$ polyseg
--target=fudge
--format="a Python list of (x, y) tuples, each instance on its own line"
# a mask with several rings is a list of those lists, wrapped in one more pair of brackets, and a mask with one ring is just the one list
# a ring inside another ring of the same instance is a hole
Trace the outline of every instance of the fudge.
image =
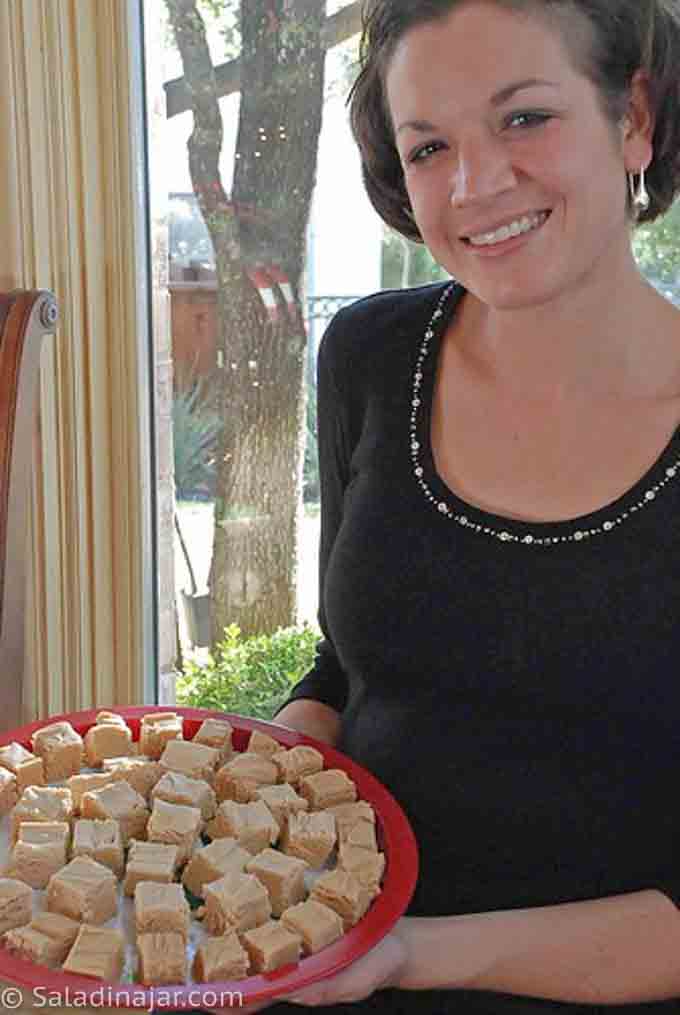
[(309, 801), (310, 809), (317, 810), (332, 806), (356, 801), (357, 793), (355, 783), (341, 769), (329, 769), (300, 778), (298, 786), (298, 793)]
[(116, 878), (110, 869), (88, 857), (80, 856), (74, 858), (64, 867), (50, 878), (47, 888), (47, 909), (86, 923), (103, 924), (117, 913), (117, 903)]
[(73, 835), (72, 856), (87, 856), (110, 869), (119, 879), (122, 875), (124, 868), (124, 850), (119, 823), (112, 819), (80, 819), (75, 822)]
[(337, 940), (344, 932), (343, 921), (337, 913), (323, 904), (313, 899), (309, 899), (289, 908), (282, 914), (280, 922), (286, 928), (302, 938), (302, 949), (305, 955), (313, 954)]
[(226, 934), (203, 941), (199, 946), (196, 952), (193, 968), (194, 979), (199, 982), (216, 982), (243, 979), (248, 975), (249, 965), (249, 957), (242, 945), (236, 931), (228, 931)]
[(275, 754), (281, 751), (281, 744), (271, 736), (258, 730), (253, 730), (250, 736), (247, 750), (251, 753), (258, 753), (270, 758)]
[(158, 760), (161, 756), (167, 743), (176, 739), (183, 740), (183, 719), (175, 713), (169, 712), (167, 713), (154, 713), (146, 715), (141, 719), (139, 745), (140, 753), (154, 760)]
[(160, 758), (161, 768), (166, 772), (177, 772), (195, 780), (204, 780), (212, 785), (219, 760), (219, 751), (206, 745), (198, 744), (193, 741), (173, 740), (167, 743)]
[(25, 790), (11, 813), (11, 844), (16, 842), (20, 825), (25, 822), (65, 822), (69, 823), (73, 813), (73, 806), (71, 792), (65, 787), (51, 787), (29, 786)]
[(198, 808), (168, 803), (160, 799), (155, 799), (147, 828), (148, 841), (172, 844), (178, 846), (178, 855), (180, 864), (189, 859), (201, 830), (202, 822), (201, 812)]
[(205, 909), (204, 924), (210, 933), (220, 935), (231, 929), (243, 932), (268, 921), (271, 916), (271, 906), (266, 889), (255, 876), (238, 873), (231, 873), (218, 880), (204, 886)]
[(278, 780), (278, 770), (275, 764), (267, 758), (259, 754), (247, 752), (234, 756), (230, 761), (219, 769), (215, 778), (214, 786), (218, 801), (222, 802), (228, 799), (243, 803), (253, 800), (255, 791), (261, 786), (275, 784)]
[(316, 881), (310, 893), (310, 898), (334, 910), (342, 918), (345, 931), (355, 925), (365, 914), (370, 904), (371, 898), (371, 891), (363, 887), (357, 878), (343, 870), (336, 869), (322, 874)]
[[(346, 841), (352, 828), (360, 824), (371, 824), (375, 830), (376, 816), (371, 805), (365, 801), (357, 801), (353, 803), (346, 803), (326, 808), (335, 817), (338, 842), (342, 843)], [(360, 833), (363, 837), (366, 833)]]
[(139, 979), (141, 983), (147, 985), (184, 984), (188, 974), (188, 964), (185, 940), (181, 934), (172, 932), (152, 932), (138, 935), (137, 942), (139, 957)]
[(159, 799), (172, 803), (199, 808), (204, 821), (210, 820), (215, 816), (217, 805), (214, 790), (205, 780), (188, 777), (180, 772), (169, 771), (164, 774), (151, 791), (151, 800)]
[(321, 867), (328, 859), (336, 843), (336, 829), (334, 816), (324, 811), (310, 813), (301, 812), (291, 814), (281, 836), (281, 847), (284, 853), (301, 858), (314, 868)]
[(161, 883), (173, 883), (179, 863), (179, 851), (176, 845), (161, 843), (132, 840), (130, 844), (127, 863), (123, 885), (123, 893), (127, 896), (133, 896), (136, 885), (140, 882), (147, 881)]
[(305, 745), (299, 745), (288, 750), (283, 750), (272, 756), (272, 760), (278, 770), (279, 775), (278, 782), (286, 782), (296, 787), (301, 778), (319, 772), (323, 769), (323, 755), (315, 748)]
[(105, 818), (119, 822), (121, 838), (125, 847), (132, 838), (140, 839), (145, 837), (149, 813), (145, 800), (125, 781), (109, 784), (97, 790), (92, 790), (84, 793), (81, 802), (81, 813), (84, 818), (105, 820)]
[(73, 776), (66, 780), (66, 787), (71, 791), (73, 802), (73, 807), (74, 813), (80, 813), (83, 793), (99, 789), (114, 782), (112, 776), (108, 773), (81, 773)]
[(70, 776), (80, 772), (83, 754), (83, 740), (68, 721), (60, 721), (44, 726), (32, 735), (31, 740), (34, 754), (42, 758), (46, 783), (63, 781)]
[(263, 786), (255, 791), (255, 800), (263, 800), (282, 829), (290, 814), (309, 810), (309, 802), (298, 794), (288, 783), (271, 786)]
[(295, 857), (288, 856), (270, 848), (265, 848), (246, 864), (245, 872), (256, 876), (268, 891), (272, 909), (272, 916), (279, 917), (289, 907), (304, 900), (306, 894), (304, 874), (308, 866), (305, 861)]
[(344, 844), (339, 847), (337, 868), (354, 875), (364, 888), (368, 890), (373, 898), (380, 892), (380, 884), (385, 868), (385, 858), (383, 853), (361, 848), (361, 847)]
[(9, 876), (22, 881), (36, 889), (45, 889), (51, 876), (65, 866), (70, 836), (70, 827), (68, 823), (54, 822), (24, 822), (19, 827), (17, 840), (11, 851), (6, 872)]
[(5, 816), (16, 805), (18, 796), (16, 776), (5, 768), (0, 768), (0, 817)]
[(27, 926), (20, 926), (9, 931), (4, 937), (5, 946), (20, 957), (41, 965), (56, 966), (62, 963), (78, 933), (80, 924), (61, 915), (44, 912), (35, 916)]
[(0, 877), (0, 934), (17, 927), (28, 924), (31, 918), (32, 906), (32, 892), (30, 886), (21, 881), (7, 877)]
[(59, 961), (63, 961), (76, 938), (82, 924), (59, 913), (44, 911), (35, 915), (30, 923), (31, 929), (48, 937), (61, 944), (63, 949), (62, 956)]
[(103, 979), (110, 982), (119, 980), (123, 970), (125, 949), (125, 940), (120, 930), (88, 925), (83, 925), (62, 967), (64, 972)]
[(178, 883), (164, 884), (152, 882), (140, 882), (135, 887), (134, 902), (135, 923), (137, 934), (156, 932), (177, 932), (186, 940), (189, 934), (190, 920), (190, 909), (182, 886)]
[(42, 758), (37, 757), (15, 741), (0, 748), (0, 767), (8, 770), (16, 777), (17, 793), (21, 794), (27, 786), (32, 785), (45, 786), (44, 768)]
[(120, 714), (105, 710), (101, 710), (96, 716), (95, 720), (96, 724), (102, 724), (106, 723), (118, 725), (119, 727), (128, 728), (125, 718)]
[(278, 921), (270, 921), (262, 925), (247, 931), (242, 936), (242, 940), (249, 956), (253, 972), (270, 972), (283, 966), (298, 962), (300, 955), (302, 940), (301, 935), (285, 926)]
[(367, 821), (360, 821), (344, 831), (344, 837), (339, 843), (359, 847), (378, 853), (375, 825)]
[(264, 802), (238, 803), (232, 800), (228, 800), (220, 804), (215, 818), (207, 827), (208, 835), (214, 839), (225, 837), (235, 838), (241, 846), (251, 853), (256, 853), (277, 841), (280, 831), (278, 824)]
[(84, 742), (87, 763), (92, 767), (100, 767), (104, 759), (129, 755), (132, 749), (132, 733), (121, 717), (104, 712), (98, 714), (96, 723), (85, 733)]
[(110, 774), (112, 781), (125, 781), (148, 802), (152, 790), (164, 773), (158, 762), (146, 757), (141, 756), (124, 758), (104, 759), (102, 766), (103, 771)]
[(230, 872), (243, 873), (246, 864), (252, 859), (251, 854), (240, 846), (234, 838), (218, 838), (207, 846), (196, 851), (191, 858), (185, 868), (182, 877), (182, 882), (185, 886), (194, 896), (199, 897), (203, 896), (203, 885), (219, 879)]
[(208, 719), (203, 721), (199, 729), (193, 739), (193, 743), (206, 745), (219, 751), (220, 763), (227, 762), (232, 756), (233, 752), (232, 739), (233, 729), (228, 720)]

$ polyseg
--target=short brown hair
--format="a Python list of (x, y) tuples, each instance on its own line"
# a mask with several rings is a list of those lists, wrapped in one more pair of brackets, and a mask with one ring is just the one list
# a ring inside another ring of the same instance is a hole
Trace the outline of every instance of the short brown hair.
[[(646, 176), (651, 202), (649, 208), (638, 216), (638, 223), (649, 223), (669, 209), (680, 188), (680, 0), (491, 0), (500, 7), (537, 13), (559, 24), (580, 17), (590, 30), (590, 44), (574, 43), (573, 37), (582, 39), (583, 33), (565, 33), (565, 41), (576, 65), (597, 88), (605, 115), (614, 124), (619, 122), (626, 108), (633, 76), (640, 68), (648, 74), (650, 99), (655, 120), (654, 157)], [(385, 75), (398, 41), (414, 26), (445, 18), (466, 0), (365, 0), (359, 74), (349, 95), (351, 128), (361, 153), (363, 176), (370, 201), (384, 221), (403, 235), (417, 241), (423, 241), (412, 216), (385, 95)]]

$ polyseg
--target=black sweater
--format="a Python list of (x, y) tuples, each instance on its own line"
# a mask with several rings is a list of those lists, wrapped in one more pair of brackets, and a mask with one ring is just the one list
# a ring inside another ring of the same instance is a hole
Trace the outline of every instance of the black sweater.
[[(410, 914), (443, 915), (543, 905), (657, 888), (675, 899), (680, 895), (680, 722), (680, 431), (676, 433), (653, 467), (626, 495), (590, 515), (568, 522), (526, 524), (489, 514), (459, 500), (435, 474), (429, 439), (430, 414), (439, 343), (462, 292), (451, 287), (421, 367), (415, 366), (427, 324), (445, 289), (441, 285), (375, 295), (339, 313), (323, 337), (318, 364), (319, 444), (322, 495), (320, 620), (324, 636), (313, 671), (294, 689), (293, 698), (314, 698), (342, 712), (340, 748), (374, 773), (403, 805), (419, 841), (421, 873)], [(386, 992), (348, 1011), (455, 1013), (572, 1011), (582, 1007), (478, 992)], [(629, 1011), (680, 1010), (680, 1002), (633, 1007)]]

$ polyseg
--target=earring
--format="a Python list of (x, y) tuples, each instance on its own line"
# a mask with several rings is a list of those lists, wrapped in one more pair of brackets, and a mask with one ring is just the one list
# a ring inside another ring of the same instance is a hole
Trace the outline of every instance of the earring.
[(635, 182), (635, 176), (632, 172), (628, 173), (629, 186), (633, 207), (637, 214), (639, 214), (647, 210), (650, 205), (650, 197), (646, 188), (645, 181), (645, 168), (641, 166), (637, 186)]

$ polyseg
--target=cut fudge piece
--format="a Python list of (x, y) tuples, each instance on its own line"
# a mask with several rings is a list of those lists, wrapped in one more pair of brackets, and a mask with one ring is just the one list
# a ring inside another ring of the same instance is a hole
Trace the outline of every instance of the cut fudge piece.
[(309, 810), (309, 802), (299, 795), (290, 784), (285, 783), (272, 786), (263, 786), (255, 791), (255, 799), (264, 801), (278, 823), (282, 829), (290, 814)]
[(296, 787), (301, 778), (321, 771), (323, 767), (323, 756), (317, 749), (306, 745), (299, 745), (288, 750), (283, 750), (272, 756), (272, 761), (277, 767), (279, 774), (278, 782), (286, 782)]
[(178, 858), (180, 864), (189, 859), (200, 832), (202, 824), (201, 811), (197, 808), (168, 803), (156, 798), (147, 828), (147, 836), (150, 841), (172, 844), (178, 846)]
[(243, 979), (248, 975), (249, 965), (249, 957), (242, 945), (236, 931), (228, 931), (225, 935), (205, 940), (200, 944), (196, 952), (193, 968), (194, 978), (199, 982), (216, 982)]
[(355, 925), (365, 914), (370, 904), (371, 898), (371, 891), (363, 887), (356, 877), (342, 870), (336, 869), (322, 874), (316, 881), (310, 893), (310, 898), (334, 910), (342, 918), (345, 931)]
[(20, 880), (36, 889), (45, 889), (51, 876), (64, 867), (67, 861), (68, 844), (70, 839), (70, 827), (67, 823), (47, 822), (23, 822), (19, 828), (17, 841), (12, 849), (8, 863), (7, 874)]
[(66, 786), (72, 793), (74, 813), (80, 813), (83, 793), (95, 790), (100, 789), (114, 781), (110, 773), (81, 773), (66, 780)]
[(119, 823), (122, 842), (125, 847), (131, 838), (140, 839), (145, 837), (149, 813), (145, 800), (125, 781), (110, 783), (98, 790), (89, 791), (83, 794), (81, 802), (81, 812), (84, 818), (104, 820), (109, 819)]
[(13, 878), (0, 877), (0, 934), (17, 927), (28, 924), (31, 918), (32, 904), (32, 892), (30, 886)]
[(218, 838), (207, 846), (196, 851), (185, 868), (182, 877), (182, 881), (185, 886), (194, 896), (201, 897), (203, 893), (203, 885), (219, 879), (230, 872), (239, 873), (243, 872), (246, 864), (251, 860), (251, 854), (240, 846), (234, 838)]
[(190, 909), (182, 886), (178, 883), (166, 884), (151, 882), (141, 882), (136, 885), (134, 896), (135, 923), (137, 934), (156, 932), (177, 932), (187, 939), (189, 934), (190, 920)]
[(183, 740), (183, 722), (181, 716), (171, 712), (146, 714), (141, 720), (140, 727), (139, 749), (141, 754), (155, 760), (160, 758), (167, 743), (176, 739)]
[(252, 970), (256, 972), (270, 972), (283, 966), (298, 962), (302, 944), (302, 938), (300, 934), (291, 930), (277, 921), (270, 921), (265, 924), (247, 931), (241, 937), (250, 959)]
[(103, 710), (96, 714), (95, 724), (102, 724), (106, 723), (118, 725), (118, 726), (128, 728), (125, 718), (120, 714), (105, 710)]
[(88, 925), (83, 925), (62, 967), (65, 972), (73, 974), (98, 978), (111, 982), (119, 980), (123, 970), (125, 947), (125, 940), (120, 930)]
[(15, 775), (5, 768), (0, 768), (0, 817), (5, 816), (16, 805), (18, 797), (17, 786), (17, 781)]
[(170, 771), (179, 772), (188, 777), (193, 779), (204, 780), (212, 785), (219, 760), (219, 751), (214, 748), (191, 741), (173, 740), (167, 743), (160, 758), (160, 764), (164, 771)]
[(6, 948), (11, 952), (21, 958), (39, 965), (54, 967), (62, 963), (67, 950), (61, 941), (35, 930), (28, 925), (15, 928), (3, 935), (3, 941)]
[(185, 940), (181, 934), (169, 932), (138, 934), (137, 943), (139, 955), (139, 981), (145, 985), (184, 984), (188, 974), (188, 964)]
[(64, 822), (69, 823), (73, 813), (73, 807), (71, 791), (63, 787), (51, 787), (29, 786), (25, 790), (11, 813), (11, 843), (17, 842), (19, 826), (25, 822)]
[(317, 810), (332, 806), (356, 801), (357, 793), (355, 784), (344, 771), (337, 769), (330, 769), (302, 777), (299, 781), (298, 793), (310, 802), (310, 809)]
[(110, 774), (112, 781), (125, 781), (148, 802), (152, 790), (164, 773), (158, 761), (142, 756), (113, 759), (105, 759), (102, 765), (103, 771)]
[(62, 781), (80, 771), (83, 757), (83, 740), (68, 721), (60, 721), (45, 726), (35, 732), (31, 738), (33, 752), (43, 760), (45, 779), (47, 783)]
[(279, 742), (269, 735), (256, 729), (252, 731), (248, 743), (248, 752), (261, 754), (266, 757), (270, 758), (275, 754), (280, 752), (282, 748)]
[(47, 888), (47, 909), (86, 923), (102, 924), (117, 913), (117, 905), (116, 878), (110, 869), (88, 857), (81, 856), (73, 859), (57, 873), (50, 878)]
[(76, 938), (82, 924), (59, 913), (43, 911), (34, 916), (29, 926), (37, 932), (45, 935), (62, 944), (63, 951), (60, 961), (63, 961)]
[(17, 783), (17, 793), (21, 794), (28, 785), (45, 785), (44, 768), (42, 758), (38, 757), (17, 742), (13, 742), (0, 748), (0, 767), (8, 770), (15, 775)]
[(174, 879), (179, 863), (179, 851), (177, 845), (131, 840), (123, 886), (123, 891), (126, 896), (133, 896), (137, 883), (144, 881), (151, 881), (159, 883), (171, 883)]
[(302, 949), (305, 954), (314, 954), (342, 936), (344, 932), (343, 921), (335, 911), (311, 898), (286, 910), (281, 917), (281, 923), (291, 931), (300, 935), (302, 939)]
[(283, 831), (280, 845), (284, 853), (301, 858), (314, 868), (322, 867), (330, 855), (336, 843), (336, 830), (334, 816), (324, 811), (310, 813), (302, 812), (291, 814)]
[(225, 837), (235, 838), (241, 846), (251, 853), (256, 853), (277, 841), (280, 831), (278, 824), (264, 802), (238, 803), (232, 800), (228, 800), (220, 804), (215, 818), (207, 827), (207, 834), (214, 839)]
[(205, 910), (204, 924), (211, 934), (223, 934), (230, 929), (243, 932), (268, 921), (271, 916), (271, 906), (266, 889), (255, 876), (238, 873), (231, 873), (216, 881), (204, 886)]
[(295, 857), (288, 856), (270, 848), (266, 848), (258, 854), (245, 866), (246, 873), (255, 875), (265, 886), (269, 894), (273, 917), (279, 917), (289, 907), (304, 900), (306, 894), (305, 887), (304, 874), (308, 866), (305, 861)]
[(261, 786), (275, 784), (278, 780), (278, 769), (269, 759), (259, 754), (247, 752), (234, 756), (230, 761), (219, 769), (216, 775), (214, 785), (218, 801), (223, 801), (229, 799), (242, 803), (248, 802), (254, 799), (254, 793)]
[(379, 851), (376, 836), (375, 825), (367, 821), (359, 821), (344, 832), (344, 838), (340, 844), (360, 847), (375, 852)]
[(180, 772), (167, 771), (156, 784), (151, 792), (151, 800), (161, 799), (167, 802), (200, 808), (204, 822), (214, 817), (217, 808), (216, 797), (213, 789), (205, 780), (188, 777)]
[(104, 759), (108, 759), (130, 755), (132, 748), (132, 737), (131, 730), (119, 716), (111, 717), (112, 713), (100, 713), (95, 724), (86, 733), (84, 739), (85, 752), (88, 764), (92, 767), (100, 767)]
[(351, 830), (354, 826), (364, 823), (370, 824), (375, 828), (376, 819), (373, 807), (365, 801), (360, 800), (353, 803), (345, 803), (326, 808), (335, 817), (337, 833), (339, 843), (346, 841)]
[(233, 728), (227, 720), (205, 719), (192, 740), (197, 744), (203, 744), (218, 750), (221, 764), (231, 759), (233, 752), (232, 740)]
[(73, 835), (72, 856), (87, 856), (110, 869), (119, 879), (122, 875), (124, 868), (124, 849), (118, 822), (111, 819), (80, 819), (75, 822)]
[(385, 858), (383, 852), (377, 852), (348, 844), (344, 844), (339, 847), (337, 868), (354, 875), (363, 887), (368, 890), (373, 898), (380, 892), (380, 882), (384, 873), (385, 865)]

